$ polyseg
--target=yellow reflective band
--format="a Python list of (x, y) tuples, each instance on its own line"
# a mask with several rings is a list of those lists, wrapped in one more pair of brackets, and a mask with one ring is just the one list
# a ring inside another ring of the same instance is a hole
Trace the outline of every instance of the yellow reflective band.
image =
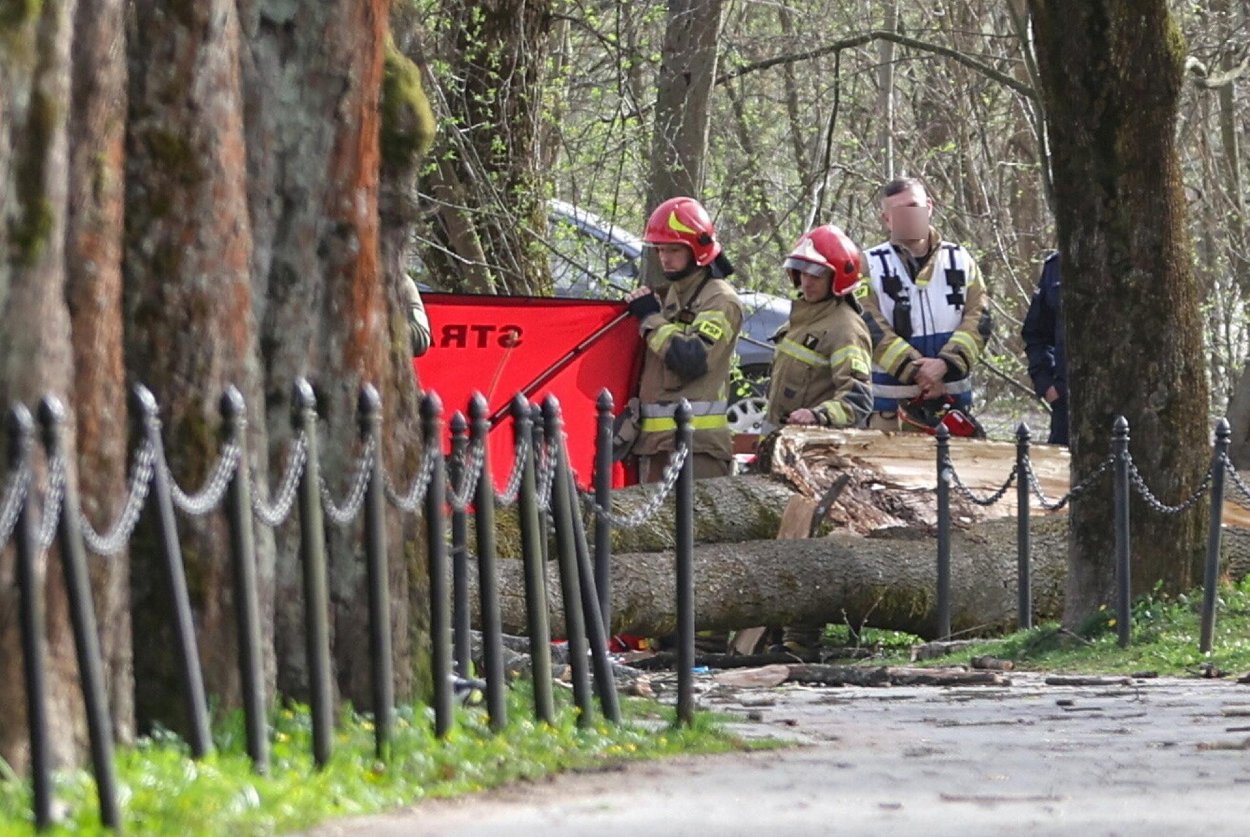
[(836, 366), (846, 362), (852, 371), (866, 376), (870, 374), (871, 359), (869, 353), (861, 347), (852, 345), (844, 347), (833, 353), (830, 359), (831, 365)]
[(672, 323), (668, 323), (653, 330), (647, 341), (648, 348), (656, 354), (660, 353), (666, 341), (672, 336), (684, 333), (684, 327), (680, 324)]
[(821, 367), (829, 367), (831, 364), (829, 359), (815, 352), (788, 338), (784, 338), (777, 346), (777, 352), (792, 358), (808, 366)]
[(896, 338), (882, 354), (880, 365), (888, 372), (892, 373), (894, 368), (898, 362), (905, 357), (910, 346), (907, 342), (901, 338)]
[(668, 224), (669, 228), (677, 232), (696, 235), (697, 231), (686, 225), (679, 220), (675, 211), (671, 211), (668, 220)]
[(978, 354), (978, 348), (975, 340), (972, 336), (965, 332), (956, 331), (952, 335), (948, 342), (957, 346), (964, 348), (970, 361), (975, 359)]
[[(694, 416), (691, 423), (694, 430), (703, 430), (728, 428), (728, 420), (725, 414), (716, 415)], [(656, 418), (644, 418), (641, 422), (641, 430), (648, 433), (672, 431), (676, 430), (677, 424), (675, 418), (667, 417), (660, 417)]]
[(862, 282), (856, 286), (853, 292), (853, 296), (857, 299), (861, 299), (868, 296), (871, 289), (867, 283)]

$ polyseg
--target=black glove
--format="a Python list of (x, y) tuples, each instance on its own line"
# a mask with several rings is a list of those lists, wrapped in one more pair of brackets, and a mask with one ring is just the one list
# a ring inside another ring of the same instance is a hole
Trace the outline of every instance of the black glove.
[(638, 296), (627, 303), (628, 313), (640, 320), (652, 314), (659, 313), (662, 309), (660, 302), (653, 292)]

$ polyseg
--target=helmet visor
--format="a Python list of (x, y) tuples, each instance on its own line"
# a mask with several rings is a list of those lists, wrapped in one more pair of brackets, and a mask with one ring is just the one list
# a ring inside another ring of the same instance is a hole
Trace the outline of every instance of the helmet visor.
[(783, 268), (787, 271), (795, 271), (799, 273), (810, 275), (819, 278), (823, 278), (827, 279), (833, 277), (833, 270), (830, 266), (816, 263), (802, 259), (793, 257), (789, 257), (784, 261)]

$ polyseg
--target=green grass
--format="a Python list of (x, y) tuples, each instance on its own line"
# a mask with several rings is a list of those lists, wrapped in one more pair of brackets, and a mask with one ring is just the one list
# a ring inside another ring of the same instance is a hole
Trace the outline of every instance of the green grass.
[[(309, 714), (303, 707), (277, 711), (273, 717), (271, 770), (267, 776), (255, 776), (244, 750), (241, 718), (216, 731), (217, 752), (198, 762), (188, 758), (186, 745), (172, 734), (157, 735), (117, 754), (117, 765), (125, 832), (134, 834), (253, 835), (278, 833), (310, 825), (331, 817), (379, 812), (429, 798), (468, 793), (520, 779), (534, 779), (554, 772), (691, 752), (722, 752), (750, 746), (724, 730), (717, 719), (701, 713), (691, 729), (674, 727), (672, 709), (636, 699), (624, 700), (627, 721), (617, 728), (602, 722), (587, 730), (577, 729), (567, 695), (561, 694), (560, 716), (554, 728), (534, 722), (527, 688), (517, 688), (509, 698), (510, 723), (502, 735), (490, 734), (482, 709), (460, 710), (456, 727), (443, 742), (432, 736), (431, 711), (422, 706), (397, 711), (390, 763), (374, 760), (373, 727), (368, 717), (348, 712), (338, 720), (332, 761), (321, 772), (312, 768)], [(94, 783), (88, 771), (57, 774), (54, 797), (68, 807), (67, 818), (48, 834), (106, 834), (99, 825)], [(29, 784), (0, 780), (0, 835), (34, 834)]]
[[(1250, 578), (1236, 584), (1224, 584), (1219, 588), (1212, 653), (1199, 652), (1201, 591), (1172, 598), (1157, 593), (1139, 598), (1132, 607), (1133, 623), (1130, 647), (1119, 648), (1115, 611), (1104, 609), (1078, 631), (1069, 633), (1056, 624), (1047, 624), (977, 644), (974, 648), (929, 661), (924, 665), (947, 665), (967, 663), (973, 655), (987, 655), (1014, 661), (1016, 669), (1037, 671), (1124, 674), (1152, 672), (1162, 675), (1201, 674), (1199, 667), (1209, 665), (1231, 674), (1243, 674), (1250, 670)], [(860, 645), (881, 650), (874, 663), (902, 664), (908, 661), (910, 646), (924, 641), (914, 635), (869, 629), (860, 633)], [(845, 626), (830, 625), (826, 632), (827, 642), (838, 645), (855, 645)]]

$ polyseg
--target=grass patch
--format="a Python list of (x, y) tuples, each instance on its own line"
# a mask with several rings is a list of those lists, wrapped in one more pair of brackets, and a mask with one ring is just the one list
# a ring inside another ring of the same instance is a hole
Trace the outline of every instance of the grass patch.
[[(186, 744), (172, 734), (157, 734), (118, 754), (117, 767), (125, 833), (266, 835), (305, 827), (332, 817), (385, 811), (425, 799), (469, 793), (517, 780), (533, 779), (556, 772), (684, 753), (724, 752), (753, 746), (728, 733), (718, 720), (702, 712), (691, 729), (673, 726), (674, 710), (640, 699), (622, 699), (628, 720), (617, 728), (602, 722), (587, 730), (578, 729), (568, 695), (559, 693), (559, 718), (554, 728), (533, 722), (529, 689), (523, 685), (509, 693), (509, 727), (499, 736), (490, 733), (482, 709), (459, 709), (457, 725), (443, 742), (432, 736), (432, 711), (423, 706), (399, 708), (394, 726), (390, 764), (374, 760), (373, 727), (369, 717), (346, 711), (337, 723), (334, 756), (322, 772), (312, 769), (310, 717), (305, 707), (277, 710), (271, 721), (272, 758), (269, 776), (256, 776), (246, 755), (241, 716), (215, 732), (217, 752), (200, 761), (190, 760)], [(100, 834), (94, 783), (87, 770), (57, 774), (54, 797), (68, 808), (66, 820), (46, 833)], [(0, 780), (0, 834), (34, 834), (30, 784)]]
[[(1158, 593), (1140, 597), (1134, 604), (1131, 644), (1126, 649), (1118, 646), (1116, 616), (1113, 610), (1103, 609), (1076, 633), (1063, 630), (1058, 624), (1050, 623), (978, 644), (973, 648), (920, 664), (937, 665), (967, 664), (972, 656), (987, 655), (1014, 661), (1017, 669), (1053, 672), (1127, 674), (1152, 671), (1160, 675), (1201, 674), (1199, 666), (1211, 665), (1225, 672), (1241, 674), (1250, 671), (1250, 578), (1235, 584), (1224, 583), (1219, 588), (1212, 653), (1199, 652), (1201, 591), (1170, 598)], [(911, 641), (922, 642), (918, 637), (890, 632), (884, 632), (888, 641), (879, 641), (880, 656), (874, 663), (900, 664), (908, 662)], [(861, 645), (873, 648), (874, 632), (868, 631), (861, 636)]]

